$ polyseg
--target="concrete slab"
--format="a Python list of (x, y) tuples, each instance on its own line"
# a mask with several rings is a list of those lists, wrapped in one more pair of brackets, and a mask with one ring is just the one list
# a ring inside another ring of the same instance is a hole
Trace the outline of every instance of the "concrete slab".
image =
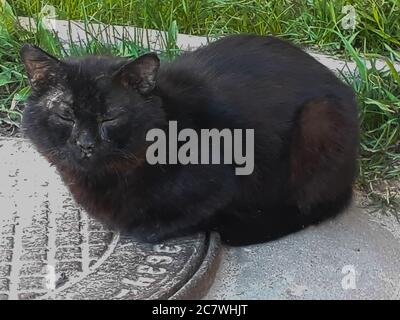
[(225, 248), (220, 269), (206, 299), (400, 299), (400, 224), (394, 217), (379, 215), (372, 216), (354, 205), (343, 215), (336, 219), (269, 243), (239, 248)]
[(131, 238), (114, 233), (89, 217), (86, 212), (75, 204), (70, 194), (55, 171), (33, 148), (28, 142), (22, 139), (0, 139), (0, 299), (167, 299), (200, 298), (205, 294), (211, 284), (217, 267), (220, 248), (218, 236), (201, 234), (154, 245), (137, 242)]
[[(142, 44), (142, 46), (155, 51), (165, 51), (167, 47), (168, 32), (152, 29), (148, 29), (131, 26), (126, 26), (110, 25), (98, 23), (84, 23), (79, 21), (54, 19), (47, 19), (43, 19), (49, 30), (53, 30), (64, 43), (67, 48), (70, 41), (77, 43), (77, 44), (88, 41), (91, 37), (100, 40), (104, 43), (114, 44), (119, 42), (123, 39), (129, 39)], [(316, 52), (312, 50), (306, 51), (324, 65), (335, 72), (354, 73), (357, 69), (356, 61), (344, 61), (333, 56)], [(208, 44), (210, 42), (214, 41), (219, 37), (197, 36), (180, 33), (176, 35), (176, 45), (180, 50), (187, 51), (191, 51)], [(29, 30), (36, 28), (36, 23), (33, 18), (25, 17), (19, 17), (19, 21), (21, 25)], [(388, 66), (384, 59), (378, 59), (374, 62), (374, 66), (379, 70), (389, 70)], [(364, 59), (368, 69), (372, 66), (370, 59)], [(393, 62), (396, 69), (400, 71), (400, 63)]]

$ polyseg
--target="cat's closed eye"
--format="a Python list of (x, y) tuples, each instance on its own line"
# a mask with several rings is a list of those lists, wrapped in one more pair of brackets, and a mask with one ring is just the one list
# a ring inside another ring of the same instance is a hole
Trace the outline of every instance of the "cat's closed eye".
[(73, 125), (75, 122), (75, 120), (72, 115), (69, 114), (65, 112), (56, 112), (55, 115), (60, 122), (65, 123), (71, 125)]
[(100, 125), (112, 126), (116, 125), (122, 121), (124, 117), (123, 118), (123, 113), (119, 112), (109, 112), (101, 116), (98, 116), (97, 120)]
[(105, 117), (98, 120), (100, 134), (103, 140), (109, 141), (108, 131), (113, 127), (115, 127), (118, 125), (119, 121), (119, 117), (115, 116), (111, 117)]
[(116, 123), (119, 119), (117, 116), (113, 116), (115, 117), (104, 118), (100, 120), (100, 123), (103, 124), (105, 123), (112, 124)]
[(58, 117), (63, 120), (69, 122), (74, 122), (74, 119), (68, 115), (61, 114), (57, 114)]

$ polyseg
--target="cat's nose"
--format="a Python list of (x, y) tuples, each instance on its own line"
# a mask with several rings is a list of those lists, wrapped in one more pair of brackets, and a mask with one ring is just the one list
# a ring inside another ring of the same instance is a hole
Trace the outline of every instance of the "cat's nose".
[(92, 155), (94, 147), (94, 142), (84, 139), (78, 139), (76, 143), (79, 147), (81, 149), (82, 155), (86, 157), (90, 157)]

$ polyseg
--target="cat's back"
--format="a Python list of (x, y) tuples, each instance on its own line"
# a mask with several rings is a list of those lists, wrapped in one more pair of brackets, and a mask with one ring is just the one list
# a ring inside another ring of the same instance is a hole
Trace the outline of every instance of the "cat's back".
[(179, 92), (191, 92), (186, 97), (186, 102), (202, 94), (208, 97), (215, 97), (218, 101), (213, 105), (218, 105), (222, 100), (224, 105), (229, 107), (230, 113), (236, 113), (248, 120), (270, 121), (267, 119), (276, 119), (280, 123), (284, 122), (295, 113), (300, 106), (313, 99), (326, 96), (332, 96), (348, 102), (349, 109), (355, 114), (354, 92), (341, 81), (327, 68), (301, 49), (284, 40), (270, 36), (244, 35), (234, 35), (225, 37), (192, 52), (185, 53), (163, 69), (160, 78), (167, 91), (173, 91), (179, 87)]
[(312, 58), (297, 47), (286, 41), (276, 37), (270, 36), (244, 35), (231, 35), (220, 39), (196, 50), (184, 54), (176, 60), (175, 67), (181, 67), (186, 65), (193, 69), (204, 70), (207, 72), (213, 72), (217, 75), (226, 74), (243, 74), (251, 72), (253, 76), (263, 75), (267, 72), (275, 72), (283, 70), (290, 66), (294, 73), (296, 70), (295, 65), (307, 65), (315, 68), (315, 62)]
[(218, 40), (193, 52), (185, 53), (168, 67), (168, 71), (177, 78), (183, 78), (187, 74), (193, 75), (224, 94), (238, 94), (246, 96), (247, 91), (249, 95), (274, 98), (280, 96), (280, 100), (285, 97), (288, 101), (307, 100), (319, 95), (333, 95), (352, 99), (354, 93), (328, 69), (304, 51), (292, 44), (282, 39), (270, 36), (244, 35), (231, 35)]

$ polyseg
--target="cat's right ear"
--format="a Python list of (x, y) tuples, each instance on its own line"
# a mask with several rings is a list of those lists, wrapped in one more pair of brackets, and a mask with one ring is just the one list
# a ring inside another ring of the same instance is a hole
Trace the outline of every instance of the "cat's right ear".
[(135, 88), (141, 93), (145, 95), (150, 93), (154, 89), (156, 81), (156, 77), (160, 66), (160, 61), (158, 57), (155, 53), (148, 53), (141, 56), (134, 60), (129, 61), (118, 70), (113, 76), (114, 80), (118, 81), (120, 83), (125, 87), (130, 87)]
[(24, 44), (20, 49), (20, 53), (21, 59), (25, 67), (32, 89), (40, 89), (54, 84), (56, 78), (60, 70), (60, 66), (61, 62), (56, 58), (52, 56), (38, 47), (33, 45), (28, 44)]

